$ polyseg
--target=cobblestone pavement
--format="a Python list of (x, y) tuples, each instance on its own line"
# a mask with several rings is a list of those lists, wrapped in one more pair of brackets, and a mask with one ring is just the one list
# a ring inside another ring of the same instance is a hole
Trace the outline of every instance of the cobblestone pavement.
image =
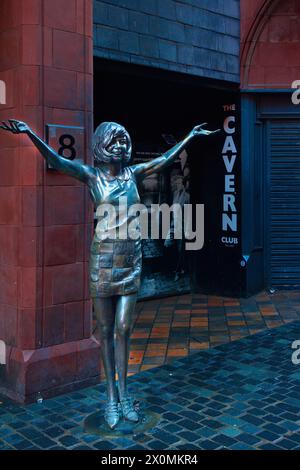
[(175, 450), (212, 449), (300, 449), (300, 366), (292, 363), (292, 341), (300, 339), (300, 322), (298, 321), (209, 349), (175, 360), (171, 363), (136, 374), (129, 379), (132, 394), (139, 399), (142, 412), (152, 411), (160, 414), (160, 420), (155, 426), (142, 433), (131, 434), (116, 438), (105, 438), (85, 432), (83, 425), (84, 419), (93, 412), (102, 409), (105, 398), (105, 385), (103, 384), (30, 405), (22, 406), (3, 400), (0, 406), (0, 449), (92, 449), (97, 450), (128, 449)]

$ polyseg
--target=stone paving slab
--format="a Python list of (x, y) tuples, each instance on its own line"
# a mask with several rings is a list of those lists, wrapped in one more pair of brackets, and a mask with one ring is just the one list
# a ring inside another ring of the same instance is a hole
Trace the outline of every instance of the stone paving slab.
[(300, 291), (274, 291), (274, 293), (263, 291), (248, 298), (232, 298), (200, 294), (190, 294), (138, 302), (136, 308), (136, 317), (131, 342), (131, 349), (129, 361), (129, 375), (168, 363), (176, 358), (184, 357), (199, 351), (240, 339), (267, 329), (272, 329), (294, 321), (300, 320)]
[(105, 383), (27, 406), (17, 405), (3, 398), (0, 407), (0, 450), (22, 449), (92, 449), (96, 450), (129, 449), (169, 450), (220, 449), (248, 450), (255, 449), (300, 449), (300, 365), (292, 364), (291, 357), (293, 352), (292, 341), (300, 339), (300, 321), (286, 325), (206, 350), (175, 360), (170, 364), (148, 370), (130, 377), (129, 381), (132, 394), (139, 399), (142, 410), (157, 413), (162, 417), (155, 427), (143, 433), (104, 439), (84, 431), (83, 423), (87, 416), (103, 408), (105, 400)]

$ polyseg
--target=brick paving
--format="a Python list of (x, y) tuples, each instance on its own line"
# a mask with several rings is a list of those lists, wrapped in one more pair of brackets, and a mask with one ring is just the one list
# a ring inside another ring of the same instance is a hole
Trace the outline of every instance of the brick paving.
[(254, 449), (300, 449), (300, 365), (294, 365), (291, 360), (292, 350), (291, 345), (294, 340), (300, 339), (300, 320), (288, 324), (250, 335), (242, 339), (223, 344), (177, 359), (173, 357), (173, 362), (138, 373), (129, 378), (130, 387), (134, 396), (139, 399), (141, 410), (157, 412), (161, 418), (154, 427), (143, 433), (114, 438), (105, 438), (85, 432), (83, 422), (88, 415), (103, 408), (105, 397), (105, 383), (28, 406), (17, 405), (3, 399), (0, 408), (0, 449), (92, 449), (96, 450), (127, 449), (168, 450), (219, 449), (249, 450)]
[(246, 299), (227, 298), (195, 294), (185, 295), (142, 302), (138, 302), (136, 310), (136, 320), (131, 342), (131, 352), (129, 364), (129, 371), (130, 375), (165, 364), (176, 358), (184, 357), (197, 351), (229, 342), (300, 319), (300, 291), (279, 291), (272, 294), (264, 292)]

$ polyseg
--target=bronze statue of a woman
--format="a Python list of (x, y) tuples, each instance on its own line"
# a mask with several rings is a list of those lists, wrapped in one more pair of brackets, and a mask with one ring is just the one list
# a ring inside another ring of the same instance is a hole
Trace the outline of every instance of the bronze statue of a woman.
[[(86, 165), (79, 161), (72, 161), (59, 155), (33, 132), (26, 123), (11, 119), (7, 123), (3, 122), (0, 128), (15, 133), (26, 133), (52, 168), (78, 179), (87, 185), (92, 199), (99, 214), (103, 205), (111, 205), (117, 210), (114, 220), (103, 215), (99, 216), (90, 252), (90, 291), (97, 320), (101, 343), (101, 353), (107, 381), (107, 400), (104, 418), (111, 429), (115, 428), (121, 416), (132, 422), (138, 422), (139, 417), (127, 390), (127, 374), (130, 336), (133, 323), (133, 314), (140, 282), (141, 266), (141, 236), (118, 236), (124, 227), (130, 227), (132, 223), (136, 225), (135, 233), (139, 233), (139, 217), (129, 216), (129, 207), (140, 202), (137, 185), (138, 181), (155, 172), (161, 171), (171, 164), (193, 138), (202, 135), (209, 135), (219, 131), (210, 131), (203, 129), (204, 124), (196, 126), (184, 139), (159, 157), (145, 163), (127, 166), (131, 158), (131, 139), (125, 128), (115, 122), (104, 122), (97, 127), (93, 139), (94, 167)], [(127, 200), (127, 210), (123, 211), (120, 203), (123, 196)], [(116, 370), (118, 375), (118, 381), (116, 381)]]

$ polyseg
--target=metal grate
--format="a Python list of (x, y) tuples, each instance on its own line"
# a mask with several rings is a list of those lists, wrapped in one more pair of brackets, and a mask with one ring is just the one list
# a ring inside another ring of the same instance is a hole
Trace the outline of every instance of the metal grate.
[(269, 133), (270, 171), (268, 194), (269, 192), (269, 265), (270, 283), (272, 287), (282, 287), (291, 288), (300, 286), (300, 122), (293, 120), (270, 121)]

